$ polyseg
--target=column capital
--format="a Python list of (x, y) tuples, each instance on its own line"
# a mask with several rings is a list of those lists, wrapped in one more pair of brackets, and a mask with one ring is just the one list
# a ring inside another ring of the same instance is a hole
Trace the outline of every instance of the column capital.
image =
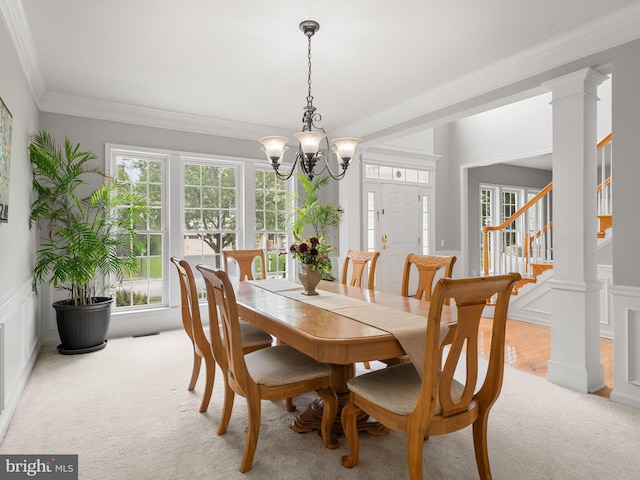
[(553, 92), (554, 101), (567, 97), (585, 93), (596, 95), (598, 85), (605, 81), (608, 77), (598, 72), (592, 68), (586, 68), (552, 79), (541, 84)]

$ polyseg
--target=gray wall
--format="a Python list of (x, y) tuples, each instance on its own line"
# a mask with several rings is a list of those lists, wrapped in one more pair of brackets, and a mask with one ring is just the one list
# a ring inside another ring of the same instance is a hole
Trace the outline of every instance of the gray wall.
[(613, 140), (614, 175), (613, 216), (614, 227), (613, 244), (613, 277), (615, 285), (640, 286), (640, 256), (638, 252), (638, 240), (640, 236), (640, 213), (638, 209), (639, 202), (637, 196), (640, 177), (640, 41), (635, 41), (616, 50), (613, 65), (613, 90), (612, 97), (613, 111), (612, 124), (614, 133)]
[(32, 264), (35, 246), (35, 235), (28, 226), (31, 197), (31, 172), (28, 152), (29, 134), (38, 128), (39, 117), (37, 107), (4, 23), (0, 21), (0, 96), (13, 116), (10, 167), (9, 210), (7, 223), (0, 223), (0, 257), (3, 273), (0, 277), (0, 439), (2, 438), (17, 404), (39, 349), (39, 324), (37, 320), (37, 302), (31, 290)]
[(49, 113), (41, 113), (41, 128), (62, 141), (67, 135), (74, 144), (80, 143), (82, 149), (94, 152), (103, 167), (105, 143), (113, 143), (207, 154), (249, 158), (262, 158), (263, 154), (257, 141), (244, 140), (163, 129), (130, 124)]
[[(450, 142), (453, 140), (451, 136), (451, 124), (447, 124), (434, 129), (434, 147), (436, 154), (441, 156), (437, 163), (435, 178), (436, 179), (435, 226), (436, 249), (446, 251), (461, 251), (460, 206), (460, 169), (458, 163), (453, 160)], [(441, 247), (441, 240), (444, 240), (444, 247)]]
[(10, 175), (10, 187), (9, 216), (8, 223), (0, 225), (0, 248), (3, 271), (12, 273), (0, 276), (0, 299), (22, 282), (29, 280), (32, 269), (33, 236), (28, 227), (31, 185), (31, 176), (28, 152), (29, 134), (38, 128), (38, 109), (30, 90), (4, 23), (0, 22), (0, 95), (13, 117)]

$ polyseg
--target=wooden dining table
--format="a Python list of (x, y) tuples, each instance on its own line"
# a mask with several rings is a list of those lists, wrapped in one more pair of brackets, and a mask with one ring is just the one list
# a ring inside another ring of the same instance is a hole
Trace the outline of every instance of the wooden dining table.
[[(339, 414), (349, 396), (347, 381), (355, 376), (355, 363), (360, 362), (393, 358), (403, 356), (405, 351), (395, 336), (390, 332), (343, 314), (308, 303), (300, 291), (292, 290), (294, 283), (287, 291), (270, 291), (273, 280), (243, 281), (236, 283), (235, 291), (239, 314), (245, 320), (261, 328), (277, 338), (280, 342), (288, 344), (318, 361), (328, 364), (331, 368), (331, 385), (339, 398)], [(317, 288), (320, 294), (336, 294), (385, 307), (385, 313), (397, 312), (401, 316), (404, 312), (421, 316), (416, 321), (425, 325), (430, 303), (426, 301), (322, 280)], [(296, 432), (306, 432), (320, 429), (322, 413), (322, 402), (318, 398), (296, 419), (292, 427)], [(374, 435), (385, 435), (389, 429), (374, 421), (370, 421), (366, 415), (358, 419), (358, 429)], [(332, 431), (336, 433), (343, 433), (338, 413)], [(443, 321), (448, 321), (448, 306), (447, 312), (443, 311)]]

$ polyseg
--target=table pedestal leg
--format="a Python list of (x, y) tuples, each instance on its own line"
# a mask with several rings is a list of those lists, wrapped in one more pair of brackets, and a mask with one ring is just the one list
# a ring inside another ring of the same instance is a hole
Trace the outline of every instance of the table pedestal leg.
[[(355, 375), (355, 368), (353, 364), (345, 365), (331, 364), (331, 385), (337, 395), (339, 407), (332, 429), (332, 433), (340, 435), (343, 433), (341, 422), (341, 413), (344, 406), (347, 402), (349, 398), (349, 392), (346, 385), (347, 381)], [(303, 433), (310, 432), (314, 430), (320, 430), (323, 411), (323, 401), (319, 398), (312, 402), (304, 412), (295, 419), (292, 425), (292, 430), (299, 433)], [(369, 420), (369, 416), (363, 412), (359, 416), (357, 422), (358, 431), (366, 431), (370, 434), (376, 436), (381, 436), (389, 433), (389, 429), (378, 422)]]

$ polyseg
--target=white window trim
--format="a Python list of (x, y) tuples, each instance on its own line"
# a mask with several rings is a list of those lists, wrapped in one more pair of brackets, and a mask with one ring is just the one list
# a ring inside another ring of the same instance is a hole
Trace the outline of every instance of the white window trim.
[(170, 260), (171, 256), (181, 256), (184, 251), (183, 239), (184, 205), (182, 194), (184, 183), (184, 172), (183, 165), (185, 159), (221, 162), (238, 166), (238, 187), (236, 191), (238, 235), (238, 245), (244, 248), (248, 239), (255, 239), (255, 228), (252, 222), (245, 222), (250, 208), (255, 209), (255, 198), (254, 183), (247, 180), (253, 178), (256, 168), (263, 168), (264, 161), (252, 158), (223, 155), (147, 147), (125, 144), (105, 143), (105, 172), (111, 176), (115, 171), (114, 154), (123, 153), (151, 157), (166, 158), (166, 163), (163, 174), (163, 201), (165, 236), (166, 241), (163, 247), (163, 269), (165, 280), (163, 287), (164, 291), (165, 304), (154, 306), (133, 311), (124, 309), (114, 313), (119, 316), (150, 316), (155, 311), (178, 307), (181, 303), (179, 280), (173, 273)]

